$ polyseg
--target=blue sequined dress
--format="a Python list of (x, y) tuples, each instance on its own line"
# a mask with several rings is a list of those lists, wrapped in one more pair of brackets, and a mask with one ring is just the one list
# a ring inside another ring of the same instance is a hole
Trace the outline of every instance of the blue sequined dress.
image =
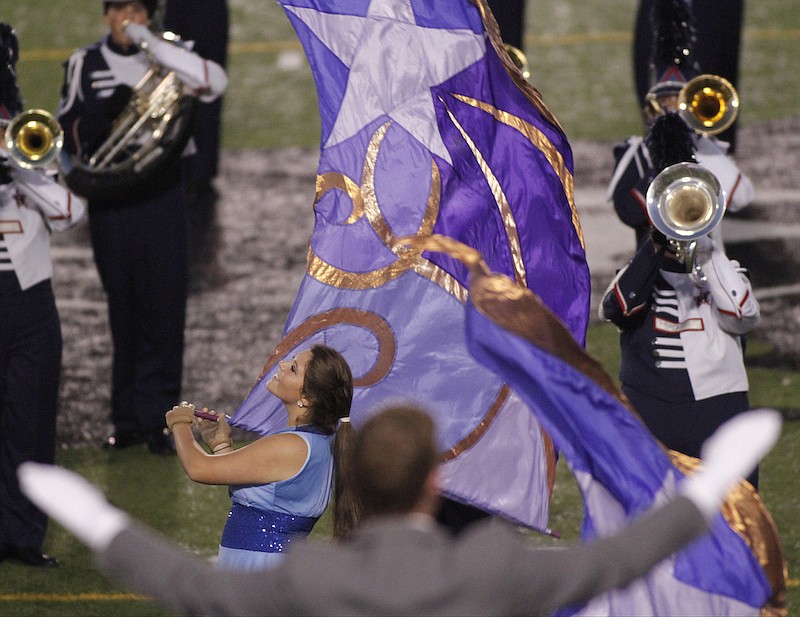
[(261, 485), (231, 486), (229, 490), (232, 506), (223, 531), (217, 562), (219, 568), (241, 570), (255, 570), (271, 568), (278, 564), (295, 539), (307, 536), (318, 519), (324, 512), (331, 497), (333, 470), (332, 444), (334, 436), (320, 433), (313, 426), (301, 426), (284, 429), (280, 433), (293, 432), (304, 440), (308, 447), (308, 456), (302, 469), (293, 477), (282, 481)]

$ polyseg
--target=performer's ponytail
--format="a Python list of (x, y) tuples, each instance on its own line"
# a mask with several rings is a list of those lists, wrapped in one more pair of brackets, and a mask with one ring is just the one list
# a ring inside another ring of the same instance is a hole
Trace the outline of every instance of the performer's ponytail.
[(349, 366), (343, 356), (336, 350), (326, 345), (316, 344), (311, 349), (311, 358), (306, 367), (302, 394), (310, 400), (309, 421), (325, 433), (336, 433), (333, 444), (334, 480), (333, 503), (334, 539), (344, 538), (357, 524), (361, 509), (356, 497), (352, 477), (352, 450), (355, 432), (351, 424), (349, 415), (353, 395), (352, 374)]
[(358, 523), (361, 513), (361, 505), (356, 493), (353, 482), (354, 475), (352, 467), (353, 453), (353, 445), (355, 434), (349, 417), (343, 417), (339, 425), (333, 446), (334, 470), (333, 521), (333, 539), (340, 540), (347, 537), (351, 531)]

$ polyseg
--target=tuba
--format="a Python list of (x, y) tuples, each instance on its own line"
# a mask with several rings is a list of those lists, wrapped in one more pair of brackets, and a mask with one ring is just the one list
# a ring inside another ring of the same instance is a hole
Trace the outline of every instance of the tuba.
[(56, 160), (60, 153), (63, 145), (63, 131), (55, 117), (50, 113), (41, 109), (32, 109), (16, 115), (6, 127), (5, 140), (5, 146), (10, 156), (20, 167), (31, 169), (44, 167)]
[[(76, 193), (92, 200), (107, 200), (117, 196), (134, 194), (148, 186), (148, 181), (155, 172), (177, 160), (182, 153), (190, 137), (195, 105), (195, 97), (176, 75), (175, 71), (165, 69), (149, 56), (150, 66), (135, 88), (125, 108), (114, 121), (109, 135), (90, 155), (81, 157), (62, 152), (60, 164), (66, 185)], [(178, 39), (171, 33), (162, 33), (163, 38), (173, 43)]]
[(681, 117), (695, 132), (708, 135), (715, 135), (724, 131), (733, 123), (738, 113), (739, 99), (737, 91), (729, 81), (719, 75), (703, 74), (692, 79), (684, 85), (678, 96), (678, 112)]
[(653, 226), (666, 236), (675, 247), (679, 260), (685, 264), (687, 272), (696, 274), (700, 271), (695, 265), (696, 240), (712, 232), (721, 221), (725, 210), (725, 194), (715, 176), (705, 168), (695, 163), (683, 162), (669, 166), (657, 175), (648, 188), (646, 195), (646, 209)]

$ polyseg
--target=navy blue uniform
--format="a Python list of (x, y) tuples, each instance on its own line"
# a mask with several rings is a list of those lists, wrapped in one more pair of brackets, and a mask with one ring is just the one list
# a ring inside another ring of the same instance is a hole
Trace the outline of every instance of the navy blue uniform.
[[(163, 452), (164, 411), (179, 402), (182, 377), (185, 317), (188, 285), (187, 208), (181, 161), (165, 162), (134, 190), (122, 192), (109, 199), (92, 198), (88, 202), (91, 238), (97, 269), (108, 297), (110, 326), (113, 341), (112, 418), (117, 436), (131, 443), (144, 435), (153, 451)], [(150, 65), (147, 55), (136, 45), (123, 49), (109, 38), (73, 52), (67, 65), (58, 116), (65, 131), (65, 151), (84, 160), (105, 139), (114, 121), (130, 98), (132, 90)], [(189, 51), (153, 38), (147, 49), (172, 70), (204, 100), (215, 99), (227, 85), (223, 71)], [(136, 36), (145, 36), (146, 30), (139, 26)]]
[[(48, 518), (20, 492), (16, 474), (18, 465), (26, 461), (53, 463), (56, 445), (56, 423), (62, 351), (62, 338), (59, 319), (51, 284), (50, 232), (69, 228), (82, 217), (85, 208), (79, 199), (39, 171), (19, 168), (13, 163), (2, 159), (0, 175), (0, 559), (9, 556), (33, 565), (52, 565), (51, 558), (40, 555)], [(27, 556), (18, 553), (27, 550)]]
[(702, 443), (725, 421), (750, 408), (747, 393), (749, 388), (743, 357), (742, 337), (758, 323), (760, 310), (743, 270), (737, 262), (728, 260), (719, 246), (708, 239), (696, 256), (706, 279), (701, 282), (685, 272), (685, 265), (654, 250), (653, 240), (647, 238), (628, 265), (619, 272), (605, 293), (600, 309), (600, 317), (614, 323), (620, 330), (621, 363), (620, 376), (623, 391), (655, 437), (667, 447), (698, 458)]
[[(164, 28), (176, 33), (183, 39), (195, 42), (192, 49), (200, 56), (214, 61), (222, 67), (226, 67), (227, 63), (229, 32), (229, 15), (227, 0), (169, 0), (166, 5), (164, 17)], [(222, 112), (222, 96), (213, 101), (198, 103), (196, 111), (196, 120), (193, 134), (198, 150), (190, 162), (190, 183), (206, 186), (217, 174), (219, 155)]]

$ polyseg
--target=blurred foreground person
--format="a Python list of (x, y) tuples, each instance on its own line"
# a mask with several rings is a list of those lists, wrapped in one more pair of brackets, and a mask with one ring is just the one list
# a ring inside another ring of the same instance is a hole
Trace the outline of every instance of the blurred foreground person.
[[(70, 228), (83, 217), (84, 205), (79, 198), (61, 186), (41, 168), (55, 150), (46, 150), (36, 136), (46, 134), (46, 119), (38, 120), (39, 112), (25, 114), (17, 83), (15, 68), (19, 56), (17, 35), (9, 24), (0, 23), (0, 182), (0, 560), (11, 560), (34, 566), (49, 567), (58, 565), (56, 559), (41, 552), (47, 526), (47, 517), (19, 491), (16, 468), (22, 461), (53, 462), (56, 448), (56, 423), (62, 352), (62, 333), (51, 282), (53, 271), (50, 250), (50, 233)], [(9, 127), (10, 151), (6, 149), (6, 134)]]
[(357, 433), (353, 458), (354, 480), (364, 508), (364, 522), (349, 540), (336, 544), (310, 542), (297, 548), (273, 571), (245, 573), (221, 572), (134, 522), (127, 514), (109, 504), (102, 493), (77, 474), (57, 467), (29, 463), (20, 469), (20, 481), (30, 498), (96, 551), (99, 567), (132, 589), (152, 597), (176, 613), (198, 615), (434, 615), (542, 615), (583, 601), (601, 592), (626, 585), (671, 554), (703, 534), (732, 486), (770, 450), (780, 434), (781, 416), (773, 410), (761, 410), (737, 417), (706, 442), (704, 466), (680, 485), (678, 496), (633, 522), (619, 534), (561, 550), (531, 547), (513, 527), (497, 522), (476, 523), (456, 539), (438, 527), (433, 518), (440, 498), (437, 474), (439, 455), (433, 422), (425, 411), (398, 405), (372, 416)]

